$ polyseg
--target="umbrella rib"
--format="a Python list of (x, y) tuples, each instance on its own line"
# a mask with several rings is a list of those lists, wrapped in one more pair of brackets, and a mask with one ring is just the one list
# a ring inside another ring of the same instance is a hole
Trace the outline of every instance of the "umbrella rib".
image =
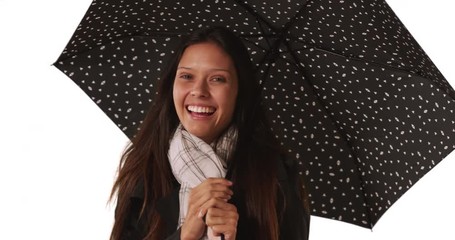
[[(389, 65), (385, 63), (381, 63), (376, 61), (365, 58), (363, 58), (353, 55), (349, 54), (351, 55), (344, 54), (333, 49), (328, 49), (306, 42), (299, 38), (291, 35), (292, 34), (288, 34), (288, 38), (289, 36), (291, 41), (292, 40), (300, 42), (309, 47), (303, 47), (299, 49), (303, 50), (308, 49), (313, 49), (324, 52), (351, 60), (364, 62), (370, 64), (380, 67), (391, 69), (405, 73), (408, 73), (417, 75), (425, 78), (426, 77), (418, 73), (420, 72), (409, 68), (405, 68)], [(291, 49), (293, 48), (289, 48), (287, 49)]]
[(416, 71), (412, 69), (393, 66), (375, 61), (357, 57), (353, 56), (348, 56), (341, 54), (328, 50), (316, 47), (312, 47), (313, 49), (324, 52), (342, 57), (348, 59), (352, 61), (361, 62), (366, 64), (370, 64), (381, 68), (394, 70), (394, 71), (416, 76), (421, 77), (429, 81), (433, 84), (443, 92), (447, 93), (450, 96), (455, 100), (455, 92), (451, 91), (449, 90), (451, 89), (446, 89), (444, 85), (437, 81), (430, 81), (433, 80), (425, 76), (418, 70)]
[(257, 19), (260, 24), (261, 22), (265, 24), (271, 29), (274, 31), (272, 32), (277, 32), (277, 29), (271, 25), (268, 21), (261, 16), (255, 11), (254, 10), (251, 6), (244, 1), (240, 0), (236, 0), (234, 1), (246, 10), (251, 14)]
[[(305, 0), (302, 6), (294, 16), (281, 28), (275, 27), (253, 9), (250, 5), (245, 2), (240, 0), (236, 0), (237, 3), (256, 18), (259, 26), (264, 37), (266, 35), (263, 26), (263, 24), (267, 25), (275, 34), (271, 34), (271, 36), (275, 36), (278, 38), (272, 43), (269, 42), (269, 38), (265, 38), (270, 51), (267, 51), (266, 55), (262, 59), (258, 65), (262, 65), (266, 62), (274, 61), (275, 58), (278, 57), (279, 53), (278, 49), (280, 45), (284, 40), (286, 36), (285, 32), (293, 25), (298, 16), (304, 13), (303, 8), (304, 10), (308, 1), (309, 0)], [(270, 67), (269, 65), (267, 69)]]
[(421, 77), (426, 78), (426, 77), (419, 74), (419, 71), (414, 71), (413, 69), (407, 68), (402, 68), (382, 63), (376, 61), (358, 57), (353, 55), (347, 55), (337, 52), (333, 50), (324, 49), (309, 43), (301, 42), (304, 44), (308, 46), (308, 47), (295, 48), (291, 48), (287, 45), (288, 50), (289, 49), (293, 49), (293, 51), (286, 51), (292, 53), (296, 51), (297, 50), (307, 50), (312, 49), (330, 54), (354, 61), (361, 62), (383, 68), (390, 69), (400, 72), (408, 74), (413, 74)]
[[(415, 75), (423, 78), (427, 80), (432, 80), (423, 74), (417, 68), (416, 70), (409, 68), (402, 68), (395, 66), (390, 65), (372, 60), (367, 59), (354, 56), (343, 55), (343, 54), (333, 51), (317, 47), (312, 47), (313, 49), (342, 57), (353, 61), (362, 62), (366, 64), (370, 64), (379, 67), (386, 69), (391, 69), (395, 71), (407, 74)], [(444, 85), (437, 81), (431, 81), (431, 83), (438, 87), (441, 91), (446, 93), (450, 96), (455, 100), (455, 92), (451, 91), (449, 90), (451, 89), (446, 89)]]
[[(262, 34), (262, 36), (269, 36), (264, 38), (266, 42), (268, 47), (272, 50), (273, 53), (273, 49), (272, 45), (274, 45), (268, 39), (272, 36), (276, 36), (277, 31), (278, 30), (264, 18), (259, 14), (248, 4), (241, 0), (235, 0), (237, 3), (253, 16), (255, 17), (259, 27)], [(263, 65), (268, 59), (271, 52), (267, 52), (265, 56), (263, 57), (259, 63), (259, 65)], [(265, 25), (269, 28), (275, 33), (273, 34), (266, 34), (265, 30), (263, 25)]]
[[(367, 217), (368, 223), (370, 224), (370, 228), (374, 227), (373, 226), (370, 210), (370, 206), (371, 206), (364, 191), (365, 188), (363, 184), (362, 185), (363, 198), (366, 205), (365, 210)], [(357, 155), (353, 149), (349, 142), (345, 137), (345, 134), (340, 134), (340, 137), (343, 138), (346, 143), (349, 147), (350, 151), (353, 156), (355, 160), (357, 159)], [(326, 114), (331, 121), (336, 127), (337, 131), (343, 132), (342, 131), (340, 127), (332, 117), (330, 114)], [(289, 52), (291, 56), (295, 61), (297, 63), (299, 62), (295, 52), (293, 51), (289, 51)], [(297, 68), (301, 73), (304, 77), (305, 75), (305, 71), (301, 65), (297, 64), (296, 63)], [(358, 177), (359, 178), (361, 183), (364, 183), (363, 179), (360, 173), (359, 172)], [(324, 106), (323, 102), (321, 101), (319, 97), (316, 98), (321, 106)], [(285, 43), (287, 49), (289, 50), (291, 49), (288, 42)], [(314, 94), (314, 96), (318, 96), (314, 89), (314, 87), (311, 88)], [(359, 170), (359, 165), (358, 167), (357, 161), (354, 161), (355, 166), (356, 164), (357, 170)], [(308, 76), (308, 82), (313, 86), (312, 82)], [(325, 109), (324, 111), (329, 111)]]
[[(261, 60), (259, 64), (259, 65), (263, 65), (266, 62), (272, 63), (276, 61), (276, 58), (280, 55), (279, 46), (284, 42), (286, 46), (285, 40), (288, 34), (287, 35), (288, 30), (294, 23), (299, 16), (304, 14), (304, 10), (308, 1), (306, 0), (297, 12), (279, 31), (266, 21), (261, 18), (276, 34), (277, 38), (271, 46), (267, 40), (267, 42), (270, 47), (266, 54)], [(243, 6), (254, 15), (259, 15), (254, 12), (249, 5)], [(264, 77), (269, 70), (270, 66), (271, 65), (268, 65), (266, 70), (264, 73)], [(264, 84), (264, 81), (261, 83)]]

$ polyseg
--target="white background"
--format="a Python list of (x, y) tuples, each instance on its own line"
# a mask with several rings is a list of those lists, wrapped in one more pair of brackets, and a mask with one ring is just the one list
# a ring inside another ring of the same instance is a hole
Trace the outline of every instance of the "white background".
[[(0, 0), (0, 239), (93, 240), (108, 239), (113, 217), (113, 206), (106, 204), (120, 155), (128, 139), (70, 79), (51, 65), (63, 50), (92, 0)], [(401, 198), (381, 219), (372, 231), (349, 224), (316, 217), (312, 218), (310, 239), (362, 240), (369, 239), (455, 239), (455, 191), (453, 185), (455, 181), (455, 155), (451, 154)], [(389, 0), (388, 2), (448, 80), (455, 86), (455, 69), (452, 58), (455, 54), (454, 39), (455, 7), (451, 0)]]

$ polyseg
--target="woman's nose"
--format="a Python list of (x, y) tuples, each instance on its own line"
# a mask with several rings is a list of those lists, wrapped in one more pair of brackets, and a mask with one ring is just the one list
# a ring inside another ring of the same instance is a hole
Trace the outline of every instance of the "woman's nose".
[(202, 81), (200, 80), (195, 82), (191, 91), (191, 95), (195, 97), (206, 97), (209, 95), (208, 88), (208, 87), (205, 81)]

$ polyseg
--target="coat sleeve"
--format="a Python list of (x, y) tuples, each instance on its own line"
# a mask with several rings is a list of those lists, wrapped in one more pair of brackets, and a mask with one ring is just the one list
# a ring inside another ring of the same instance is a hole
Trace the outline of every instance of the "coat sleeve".
[(173, 235), (168, 236), (165, 240), (180, 240), (181, 230), (181, 228), (177, 228), (179, 229), (172, 234)]
[[(142, 203), (141, 199), (132, 198), (129, 212), (127, 217), (125, 221), (122, 233), (121, 240), (143, 240), (147, 232), (147, 229), (145, 229), (145, 221), (142, 217), (141, 219), (139, 214), (141, 209)], [(166, 240), (180, 240), (180, 234), (181, 232), (179, 228), (163, 239)]]
[[(144, 235), (144, 230), (143, 223), (139, 218), (140, 208), (141, 210), (142, 199), (136, 198), (130, 198), (130, 203), (128, 207), (127, 215), (124, 220), (122, 226), (123, 224), (121, 235), (121, 240), (139, 240), (143, 239)], [(116, 219), (116, 221), (120, 221), (118, 220)]]
[(301, 187), (298, 174), (296, 170), (297, 169), (293, 161), (286, 160), (281, 162), (280, 166), (278, 168), (278, 180), (280, 185), (281, 197), (278, 197), (278, 204), (281, 205), (280, 224), (280, 239), (285, 240), (307, 240), (309, 237), (309, 232), (310, 216), (305, 209), (303, 200), (299, 192)]
[[(121, 236), (121, 240), (143, 240), (147, 233), (148, 229), (146, 229), (146, 223), (148, 220), (140, 216), (140, 212), (142, 208), (143, 200), (143, 194), (140, 187), (138, 187), (130, 198), (130, 201), (127, 215), (125, 219), (124, 218), (123, 228)], [(178, 216), (178, 190), (174, 191), (172, 195), (164, 198), (158, 202), (156, 206), (158, 211), (164, 218), (165, 225), (170, 226), (176, 226), (176, 220)], [(176, 228), (173, 228), (170, 227), (165, 229), (166, 237), (162, 240), (180, 240), (180, 228), (176, 230), (172, 230)], [(151, 210), (150, 208), (147, 210)]]

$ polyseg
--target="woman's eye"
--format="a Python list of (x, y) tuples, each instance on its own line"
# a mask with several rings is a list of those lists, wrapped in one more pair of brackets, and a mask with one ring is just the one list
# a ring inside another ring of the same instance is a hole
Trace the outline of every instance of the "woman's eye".
[(214, 77), (213, 76), (212, 81), (217, 82), (225, 82), (226, 81), (224, 77)]
[(182, 74), (181, 73), (180, 78), (185, 79), (191, 79), (191, 75), (189, 74)]

